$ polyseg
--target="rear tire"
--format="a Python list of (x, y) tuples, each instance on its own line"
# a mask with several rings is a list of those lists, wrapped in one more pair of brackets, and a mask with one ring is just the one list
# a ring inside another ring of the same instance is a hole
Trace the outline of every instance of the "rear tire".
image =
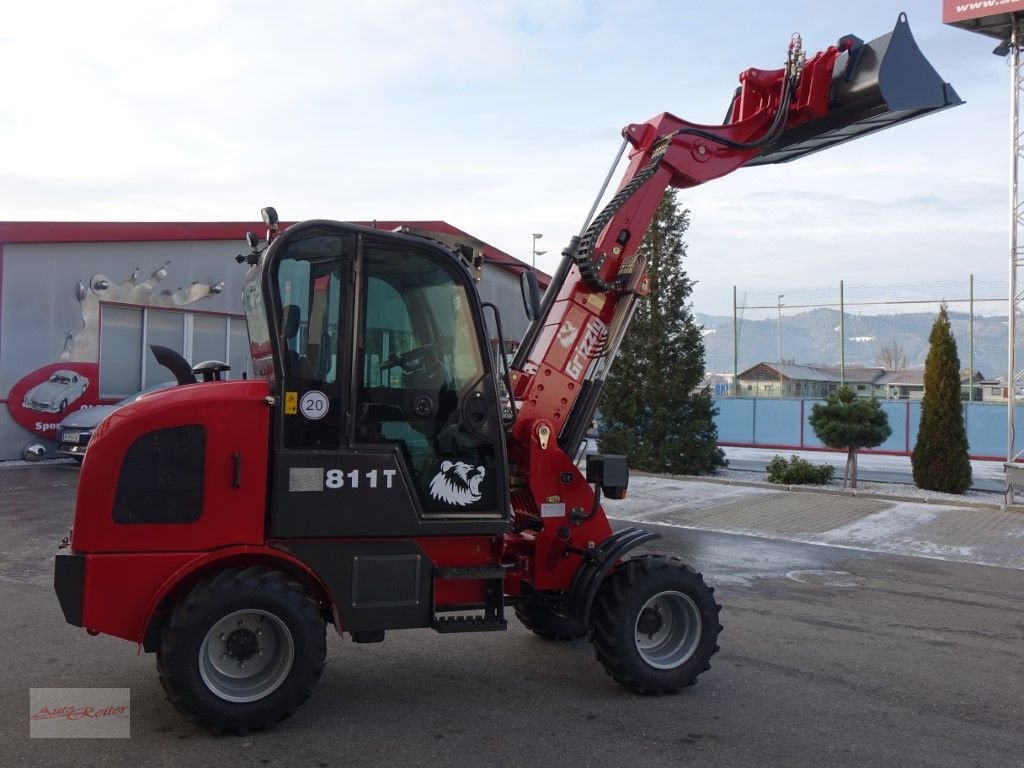
[(524, 626), (538, 636), (546, 640), (557, 641), (564, 641), (577, 639), (587, 635), (587, 628), (583, 623), (560, 616), (548, 607), (537, 604), (523, 604), (515, 606), (515, 612), (517, 617)]
[(675, 692), (695, 683), (698, 675), (710, 668), (710, 657), (718, 651), (717, 638), (722, 628), (718, 620), (720, 606), (715, 602), (712, 589), (705, 584), (701, 575), (678, 559), (664, 556), (644, 555), (621, 564), (602, 582), (591, 617), (591, 640), (598, 659), (616, 682), (638, 693), (656, 695)]
[(318, 605), (298, 582), (279, 572), (264, 567), (231, 568), (198, 583), (192, 591), (179, 600), (162, 632), (157, 664), (162, 685), (173, 705), (196, 723), (213, 730), (240, 733), (262, 729), (291, 715), (309, 696), (322, 671), (326, 655), (325, 625)]

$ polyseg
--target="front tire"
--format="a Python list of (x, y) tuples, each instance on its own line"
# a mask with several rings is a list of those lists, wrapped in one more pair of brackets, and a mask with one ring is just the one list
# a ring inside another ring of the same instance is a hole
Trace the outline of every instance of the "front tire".
[(243, 733), (264, 728), (285, 718), (308, 698), (322, 671), (326, 655), (325, 625), (318, 606), (301, 585), (282, 573), (264, 567), (231, 568), (198, 583), (192, 591), (179, 600), (162, 633), (158, 664), (161, 682), (172, 704), (196, 723), (213, 730)]
[(640, 694), (676, 693), (684, 687), (694, 684), (698, 675), (710, 668), (710, 657), (718, 651), (717, 638), (722, 628), (718, 620), (720, 606), (715, 602), (712, 589), (705, 584), (701, 575), (676, 558), (646, 554), (622, 563), (602, 583), (591, 617), (591, 638), (598, 660), (618, 683)]

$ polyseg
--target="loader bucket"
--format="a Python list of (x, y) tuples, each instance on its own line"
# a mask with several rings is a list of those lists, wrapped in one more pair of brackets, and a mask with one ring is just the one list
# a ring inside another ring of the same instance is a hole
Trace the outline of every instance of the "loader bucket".
[(906, 14), (900, 13), (893, 31), (865, 44), (852, 37), (842, 39), (840, 47), (852, 43), (852, 47), (838, 56), (834, 64), (828, 114), (787, 130), (748, 165), (759, 165), (786, 162), (949, 107), (963, 103), (952, 87), (943, 81), (919, 49), (911, 33)]

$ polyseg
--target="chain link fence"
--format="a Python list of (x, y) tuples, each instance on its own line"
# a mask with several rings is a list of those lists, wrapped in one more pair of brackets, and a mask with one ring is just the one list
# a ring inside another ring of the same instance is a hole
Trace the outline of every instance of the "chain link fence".
[(946, 281), (894, 286), (859, 286), (839, 281), (830, 287), (773, 291), (734, 289), (734, 317), (697, 315), (697, 320), (703, 324), (707, 372), (714, 375), (716, 396), (729, 396), (731, 379), (761, 363), (793, 365), (832, 370), (879, 368), (889, 371), (923, 369), (929, 346), (929, 333), (942, 304), (946, 304), (962, 370), (988, 382), (1006, 380), (1008, 332), (1008, 288), (1004, 281), (977, 281), (970, 275), (964, 281)]

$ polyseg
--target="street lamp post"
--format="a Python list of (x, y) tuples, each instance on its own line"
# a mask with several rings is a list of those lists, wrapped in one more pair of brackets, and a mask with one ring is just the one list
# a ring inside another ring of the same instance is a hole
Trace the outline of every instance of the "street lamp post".
[(777, 294), (778, 310), (778, 354), (777, 354), (779, 369), (779, 381), (780, 389), (779, 393), (780, 399), (784, 395), (783, 391), (784, 379), (781, 368), (782, 362), (782, 318), (781, 309), (783, 305), (782, 301), (784, 294)]
[(536, 268), (536, 257), (548, 253), (544, 250), (538, 251), (536, 248), (536, 241), (544, 236), (540, 233), (534, 233), (532, 236), (532, 245), (531, 250), (532, 262), (532, 266)]

